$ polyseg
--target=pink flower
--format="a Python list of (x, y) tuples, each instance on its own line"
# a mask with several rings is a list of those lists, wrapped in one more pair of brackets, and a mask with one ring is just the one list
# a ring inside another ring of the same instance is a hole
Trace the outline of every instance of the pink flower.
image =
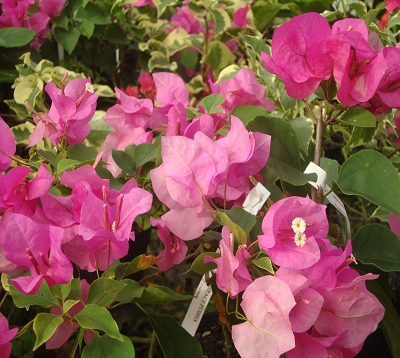
[(332, 66), (327, 57), (324, 48), (324, 44), (331, 35), (331, 31), (327, 19), (316, 13), (306, 13), (293, 18), (275, 30), (272, 39), (272, 58), (265, 53), (261, 52), (261, 57), (263, 64), (267, 70), (281, 78), (285, 85), (288, 95), (297, 99), (304, 99), (311, 95), (317, 88), (322, 80), (328, 79), (331, 75)]
[(231, 298), (235, 298), (238, 294), (246, 289), (253, 281), (246, 266), (246, 259), (250, 258), (250, 255), (245, 246), (239, 246), (235, 255), (233, 252), (234, 239), (228, 227), (224, 226), (222, 230), (222, 239), (220, 243), (221, 258), (215, 258), (208, 256), (204, 258), (204, 263), (213, 262), (217, 264), (216, 281), (218, 288), (222, 291), (229, 294)]
[(72, 80), (64, 87), (65, 76), (63, 81), (62, 88), (59, 90), (53, 82), (48, 83), (45, 88), (52, 101), (52, 104), (48, 114), (41, 114), (35, 113), (33, 116), (36, 126), (34, 131), (29, 138), (29, 146), (35, 145), (44, 137), (49, 137), (53, 145), (57, 145), (64, 137), (71, 146), (82, 142), (90, 132), (89, 120), (93, 117), (96, 107), (97, 95), (93, 93), (94, 90), (89, 79), (81, 78)]
[(14, 155), (16, 150), (16, 146), (14, 136), (11, 130), (0, 116), (0, 172), (8, 168), (13, 160), (9, 157)]
[(172, 233), (170, 231), (163, 220), (150, 217), (151, 223), (153, 226), (158, 228), (157, 233), (158, 236), (164, 245), (164, 249), (157, 256), (158, 260), (155, 264), (163, 271), (167, 271), (174, 266), (179, 264), (185, 259), (188, 248), (184, 241)]
[(274, 276), (265, 276), (255, 280), (252, 284), (248, 286), (243, 295), (241, 305), (248, 321), (232, 326), (232, 339), (239, 353), (242, 358), (273, 358), (277, 357), (291, 349), (295, 346), (295, 342), (293, 333), (289, 319), (289, 314), (295, 303), (291, 290), (287, 284)]
[(39, 9), (44, 13), (49, 16), (52, 17), (57, 17), (63, 8), (65, 4), (66, 0), (40, 0), (38, 4)]
[(387, 2), (386, 8), (389, 13), (392, 14), (395, 9), (400, 9), (400, 0), (385, 0), (386, 4)]
[(188, 6), (184, 5), (181, 7), (176, 9), (176, 14), (172, 15), (171, 20), (171, 24), (173, 28), (182, 28), (189, 34), (193, 34), (204, 33), (204, 30), (195, 16)]
[(382, 50), (377, 52), (372, 49), (368, 42), (368, 31), (365, 24), (362, 20), (354, 19), (346, 19), (335, 22), (332, 29), (333, 36), (327, 43), (327, 53), (332, 62), (334, 71), (334, 78), (339, 85), (338, 96), (339, 101), (345, 105), (350, 106), (354, 106), (371, 99), (375, 93), (387, 67), (386, 61)]
[(392, 230), (400, 239), (400, 217), (399, 217), (392, 213), (390, 213), (389, 222), (391, 231)]
[(296, 197), (288, 197), (273, 204), (268, 211), (262, 223), (262, 229), (264, 234), (258, 236), (260, 248), (264, 249), (276, 265), (298, 269), (310, 267), (320, 260), (320, 245), (324, 247), (329, 247), (329, 240), (326, 239), (329, 227), (325, 212), (325, 205), (318, 205), (308, 198)]
[(233, 14), (234, 25), (240, 28), (242, 28), (249, 24), (250, 22), (250, 20), (246, 18), (246, 16), (249, 10), (249, 2), (246, 2), (246, 5), (243, 7), (236, 10)]
[(6, 358), (10, 357), (12, 348), (12, 344), (10, 341), (14, 338), (18, 331), (18, 328), (14, 328), (10, 330), (9, 329), (8, 321), (7, 320), (5, 316), (0, 312), (0, 357), (2, 358)]
[(63, 232), (61, 228), (51, 226), (47, 227), (37, 224), (28, 217), (18, 214), (12, 214), (9, 219), (7, 228), (3, 244), (5, 258), (11, 262), (21, 266), (27, 267), (31, 273), (31, 276), (22, 276), (10, 280), (19, 291), (28, 294), (33, 294), (37, 292), (43, 280), (46, 280), (49, 285), (68, 283), (72, 276), (72, 266), (70, 262), (61, 250), (61, 243)]

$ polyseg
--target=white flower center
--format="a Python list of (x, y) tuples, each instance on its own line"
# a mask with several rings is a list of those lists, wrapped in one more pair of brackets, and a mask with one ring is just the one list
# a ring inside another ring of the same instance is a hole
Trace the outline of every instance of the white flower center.
[(305, 220), (299, 217), (295, 217), (297, 218), (293, 219), (291, 227), (295, 233), (296, 234), (300, 233), (304, 233), (306, 228), (306, 224)]
[(307, 239), (305, 234), (301, 233), (296, 233), (294, 239), (295, 244), (298, 246), (303, 247), (305, 244)]
[(88, 91), (90, 93), (94, 93), (94, 86), (88, 82), (87, 82), (85, 87), (86, 91)]

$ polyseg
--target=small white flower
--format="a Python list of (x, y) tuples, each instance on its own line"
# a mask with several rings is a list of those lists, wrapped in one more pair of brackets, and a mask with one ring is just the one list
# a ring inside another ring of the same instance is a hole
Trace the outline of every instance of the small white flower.
[(94, 87), (91, 83), (87, 82), (86, 85), (86, 91), (88, 91), (90, 93), (94, 93)]
[(295, 244), (298, 246), (303, 247), (305, 244), (307, 239), (305, 234), (301, 233), (296, 233), (294, 239)]
[(305, 220), (299, 217), (295, 217), (297, 218), (293, 219), (291, 227), (296, 234), (300, 233), (304, 233), (304, 232), (306, 228), (306, 224)]

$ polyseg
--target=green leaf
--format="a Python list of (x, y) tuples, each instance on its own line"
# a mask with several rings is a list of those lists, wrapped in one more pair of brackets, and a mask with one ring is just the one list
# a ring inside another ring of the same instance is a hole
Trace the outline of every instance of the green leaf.
[(168, 54), (171, 56), (180, 51), (188, 47), (192, 46), (192, 43), (190, 39), (190, 35), (182, 28), (176, 28), (168, 34), (162, 43), (164, 48), (168, 50)]
[(18, 27), (12, 27), (6, 28), (0, 28), (0, 47), (12, 48), (13, 47), (21, 47), (27, 45), (31, 41), (32, 41), (37, 31), (28, 28)]
[(249, 233), (255, 224), (256, 220), (255, 216), (249, 213), (241, 207), (233, 206), (230, 210), (226, 210), (226, 215), (236, 224), (242, 228), (246, 235), (248, 237)]
[(79, 300), (68, 300), (64, 302), (63, 308), (63, 312), (65, 313), (67, 312), (74, 306), (81, 301)]
[(8, 83), (12, 84), (18, 76), (18, 72), (16, 70), (12, 69), (2, 69), (4, 70), (0, 70), (0, 82), (4, 83)]
[(80, 163), (81, 162), (76, 160), (70, 159), (61, 159), (58, 163), (56, 172), (59, 173), (61, 173), (74, 166)]
[(361, 227), (354, 236), (352, 240), (353, 254), (357, 260), (364, 264), (373, 265), (386, 272), (395, 271), (400, 271), (400, 241), (396, 234), (381, 224), (369, 224)]
[(33, 324), (33, 329), (36, 335), (36, 340), (34, 345), (33, 350), (35, 350), (41, 345), (51, 338), (54, 333), (59, 325), (64, 321), (63, 317), (59, 315), (50, 314), (46, 313), (40, 313), (36, 315)]
[(37, 305), (46, 308), (59, 305), (56, 299), (51, 292), (48, 285), (45, 279), (42, 283), (40, 288), (37, 293), (32, 295), (28, 295), (24, 294), (19, 291), (12, 285), (10, 287), (10, 294), (13, 298), (14, 304), (19, 308), (23, 308), (28, 307), (32, 305)]
[(359, 127), (375, 127), (376, 125), (376, 120), (373, 114), (369, 111), (364, 108), (360, 107), (350, 107), (340, 118), (340, 120), (351, 125)]
[(104, 33), (103, 39), (106, 40), (110, 41), (112, 43), (124, 45), (129, 44), (129, 40), (126, 35), (124, 31), (119, 24), (115, 23), (112, 23), (108, 25), (107, 26)]
[(81, 34), (77, 28), (73, 27), (72, 27), (67, 30), (64, 29), (60, 27), (55, 27), (53, 32), (55, 40), (69, 53), (67, 54), (71, 54), (75, 47)]
[(316, 182), (317, 176), (315, 173), (311, 174), (306, 174), (288, 165), (278, 161), (270, 157), (267, 163), (267, 167), (275, 172), (280, 178), (282, 180), (295, 186), (301, 186), (306, 184), (310, 181)]
[(234, 234), (235, 240), (240, 245), (245, 245), (247, 240), (247, 236), (244, 230), (230, 219), (229, 216), (222, 212), (218, 211), (216, 213), (218, 216), (220, 220), (222, 225), (228, 226), (231, 232)]
[(352, 133), (350, 138), (345, 146), (345, 148), (351, 148), (371, 142), (377, 130), (378, 126), (376, 125), (377, 126), (373, 128), (371, 127), (368, 128), (364, 127), (353, 127)]
[(290, 121), (289, 122), (289, 123), (296, 133), (300, 148), (304, 153), (308, 153), (308, 150), (309, 144), (312, 139), (314, 132), (314, 124), (312, 120), (309, 118), (299, 117), (295, 119)]
[(159, 68), (171, 71), (175, 71), (178, 67), (177, 63), (175, 61), (171, 62), (170, 59), (169, 55), (166, 54), (161, 51), (152, 51), (151, 53), (151, 57), (148, 63), (149, 71), (149, 72), (153, 72), (154, 68)]
[(356, 11), (359, 18), (364, 19), (367, 13), (367, 8), (364, 2), (360, 1), (357, 2), (349, 4), (349, 6), (353, 8)]
[(96, 149), (92, 147), (89, 147), (84, 144), (76, 144), (67, 151), (67, 158), (82, 162), (90, 160), (94, 160), (97, 157), (98, 153)]
[(28, 145), (28, 138), (33, 132), (35, 128), (35, 125), (30, 122), (26, 122), (13, 127), (11, 127), (11, 132), (12, 131), (17, 145)]
[(330, 186), (332, 188), (333, 184), (332, 183), (333, 181), (337, 181), (339, 169), (339, 165), (337, 161), (333, 159), (325, 158), (321, 158), (320, 165), (320, 166), (327, 174), (326, 184)]
[(88, 329), (94, 329), (104, 331), (108, 335), (113, 338), (123, 341), (123, 339), (119, 332), (117, 324), (107, 309), (94, 304), (88, 304), (78, 313), (74, 316), (77, 321), (81, 327)]
[(94, 116), (89, 123), (91, 130), (89, 134), (86, 139), (87, 142), (94, 147), (95, 147), (98, 152), (102, 151), (103, 144), (106, 137), (109, 133), (113, 132), (113, 130), (109, 125), (108, 127), (107, 123), (102, 119), (106, 112), (98, 110), (96, 111)]
[(112, 302), (113, 302), (116, 296), (126, 285), (122, 282), (107, 278), (104, 277), (97, 279), (91, 283), (89, 290), (87, 299), (87, 303), (91, 304), (92, 303), (104, 307), (108, 306)]
[(195, 72), (196, 66), (198, 62), (199, 58), (197, 53), (195, 51), (191, 50), (187, 49), (189, 50), (182, 50), (179, 54), (179, 63)]
[(25, 101), (28, 101), (31, 106), (35, 107), (36, 102), (36, 98), (38, 98), (40, 94), (43, 90), (43, 81), (40, 77), (35, 74), (30, 74), (22, 79), (16, 86), (14, 92), (14, 97), (15, 101), (19, 104), (25, 105)]
[(137, 145), (134, 149), (134, 157), (137, 167), (141, 166), (147, 163), (148, 162), (152, 161), (156, 158), (159, 148), (159, 146), (155, 144), (149, 143), (142, 143), (144, 144)]
[(102, 9), (99, 5), (92, 2), (88, 2), (85, 8), (81, 7), (78, 10), (75, 16), (76, 19), (78, 20), (90, 22), (96, 25), (108, 25), (111, 21), (110, 16), (109, 14), (105, 14)]
[(189, 295), (183, 295), (179, 294), (172, 290), (166, 287), (162, 286), (152, 286), (145, 288), (141, 297), (135, 298), (131, 301), (135, 303), (152, 304), (160, 304), (172, 302), (182, 300), (187, 300), (193, 297)]
[(101, 336), (95, 335), (91, 340), (88, 345), (85, 346), (82, 353), (82, 358), (104, 357), (111, 358), (135, 358), (135, 351), (132, 342), (127, 336), (121, 335), (122, 341), (117, 340), (110, 337), (106, 335)]
[(137, 282), (133, 280), (129, 279), (125, 279), (120, 281), (126, 285), (117, 295), (115, 298), (115, 301), (125, 303), (131, 302), (134, 298), (140, 298), (144, 290), (144, 287), (142, 286)]
[(87, 21), (83, 21), (79, 23), (76, 23), (76, 26), (80, 33), (88, 39), (90, 39), (92, 36), (94, 31), (95, 25), (91, 22)]
[(213, 110), (223, 103), (224, 103), (225, 99), (223, 95), (221, 94), (212, 94), (210, 95), (202, 98), (200, 102), (198, 103), (198, 107), (203, 106), (207, 114), (217, 113)]
[(203, 356), (201, 346), (198, 340), (197, 340), (192, 336), (179, 324), (171, 317), (166, 315), (155, 315), (145, 312), (149, 318), (155, 332), (156, 332), (158, 341), (163, 352), (165, 358), (187, 358), (189, 353), (190, 358), (202, 358)]
[(112, 157), (117, 165), (126, 173), (134, 175), (136, 175), (136, 171), (137, 169), (134, 158), (126, 152), (119, 150), (112, 149)]
[(220, 8), (213, 8), (215, 9), (210, 9), (210, 11), (213, 16), (215, 25), (216, 25), (215, 30), (215, 35), (219, 35), (221, 33), (229, 27), (231, 23), (231, 20), (228, 14), (224, 9)]
[(249, 131), (256, 132), (262, 132), (271, 136), (271, 148), (270, 157), (281, 163), (285, 164), (294, 168), (300, 170), (300, 148), (296, 133), (289, 123), (283, 119), (277, 118), (259, 116), (252, 120), (246, 127)]
[(217, 268), (217, 265), (213, 262), (205, 263), (203, 262), (205, 257), (209, 256), (214, 258), (218, 258), (222, 255), (221, 254), (214, 252), (205, 252), (196, 257), (188, 271), (193, 271), (199, 274), (204, 274), (209, 272)]
[(203, 57), (203, 61), (209, 64), (212, 69), (216, 78), (217, 76), (218, 78), (219, 72), (234, 62), (234, 57), (232, 53), (228, 47), (222, 42), (218, 40), (213, 40), (215, 41), (210, 41), (208, 49), (208, 53)]
[(257, 2), (252, 10), (254, 14), (255, 22), (257, 28), (260, 32), (264, 32), (267, 26), (269, 26), (279, 12), (280, 11), (288, 8), (288, 6), (273, 2)]
[(247, 105), (243, 106), (237, 106), (233, 109), (232, 114), (233, 115), (239, 118), (243, 123), (246, 127), (250, 121), (259, 116), (266, 116), (268, 115), (267, 111), (263, 108), (258, 106), (250, 105)]
[(385, 314), (383, 320), (379, 324), (385, 337), (387, 343), (392, 354), (393, 358), (400, 358), (400, 319), (390, 299), (386, 294), (380, 285), (374, 280), (367, 280), (366, 285), (369, 291), (373, 293), (375, 297), (377, 297), (385, 309)]
[(178, 0), (153, 0), (154, 5), (156, 6), (158, 17), (160, 17), (164, 12), (168, 6), (173, 6), (177, 4)]
[(52, 20), (53, 24), (58, 27), (62, 28), (66, 30), (68, 30), (68, 17), (64, 15), (60, 15), (60, 16), (54, 18), (53, 16)]
[(82, 296), (82, 293), (81, 282), (79, 278), (73, 278), (70, 283), (66, 285), (61, 285), (62, 291), (62, 295), (63, 301), (70, 300), (80, 300)]
[(370, 150), (363, 150), (351, 156), (345, 161), (340, 170), (337, 184), (343, 193), (349, 195), (359, 195), (378, 205), (383, 207), (400, 217), (400, 179), (397, 171), (389, 160), (382, 154), (378, 152)]
[(254, 261), (253, 262), (256, 266), (263, 269), (267, 271), (273, 275), (274, 273), (273, 266), (272, 268), (272, 263), (269, 257), (263, 257)]
[(4, 101), (11, 110), (14, 111), (19, 119), (24, 119), (30, 116), (30, 114), (27, 109), (25, 105), (17, 103), (15, 100), (4, 100)]
[(148, 255), (142, 254), (133, 259), (129, 264), (125, 263), (118, 265), (115, 271), (116, 279), (118, 280), (135, 273), (146, 269), (153, 265), (157, 262), (157, 258), (151, 254)]

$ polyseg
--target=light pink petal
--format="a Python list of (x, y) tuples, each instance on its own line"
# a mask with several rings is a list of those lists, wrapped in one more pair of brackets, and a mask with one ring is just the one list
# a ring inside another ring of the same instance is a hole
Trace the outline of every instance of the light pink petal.
[(295, 339), (296, 345), (293, 349), (286, 353), (286, 358), (328, 358), (328, 353), (325, 347), (307, 333), (295, 333)]
[(172, 73), (163, 72), (153, 73), (154, 82), (157, 89), (157, 94), (156, 98), (159, 103), (164, 106), (172, 104), (175, 105), (181, 103), (185, 106), (189, 106), (189, 93), (182, 79), (178, 76)]
[(27, 186), (27, 192), (29, 201), (30, 200), (40, 197), (48, 191), (50, 187), (53, 182), (53, 178), (52, 174), (48, 171), (46, 165), (42, 164), (39, 169), (39, 170), (34, 179), (30, 180)]

